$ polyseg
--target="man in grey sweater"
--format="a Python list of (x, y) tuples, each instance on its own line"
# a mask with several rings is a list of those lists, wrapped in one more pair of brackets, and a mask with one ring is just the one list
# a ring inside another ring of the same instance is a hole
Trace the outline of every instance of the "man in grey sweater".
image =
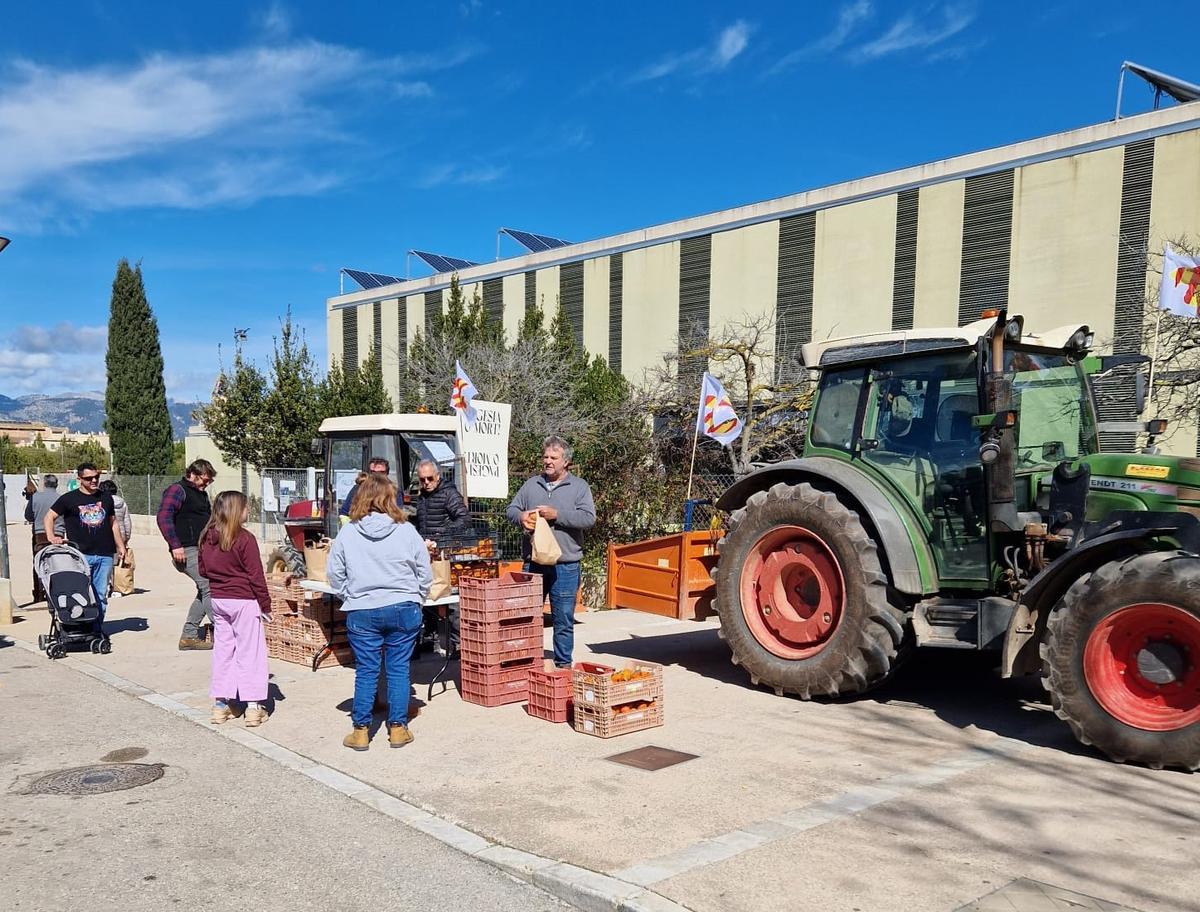
[[(583, 533), (595, 524), (596, 512), (591, 490), (586, 481), (568, 472), (574, 450), (559, 436), (548, 436), (543, 442), (543, 473), (528, 480), (515, 495), (507, 510), (508, 518), (526, 532), (522, 547), (526, 570), (542, 575), (544, 594), (549, 596), (554, 631), (553, 640), (555, 666), (562, 668), (570, 667), (572, 661), (576, 598), (580, 583), (580, 563), (583, 553)], [(530, 537), (539, 514), (547, 521), (562, 552), (557, 564), (549, 566), (532, 563), (530, 559)]]
[[(29, 497), (23, 517), (32, 524), (32, 551), (35, 561), (35, 568), (33, 576), (33, 603), (44, 601), (46, 597), (36, 569), (36, 556), (49, 542), (44, 532), (43, 525), (45, 517), (60, 495), (57, 476), (47, 473), (42, 478), (42, 490), (34, 493)], [(55, 522), (55, 533), (59, 535), (65, 534), (61, 518)]]

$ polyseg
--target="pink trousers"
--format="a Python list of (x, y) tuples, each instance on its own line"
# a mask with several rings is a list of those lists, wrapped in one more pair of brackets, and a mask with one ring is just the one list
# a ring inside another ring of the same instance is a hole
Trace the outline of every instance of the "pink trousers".
[(213, 597), (214, 644), (212, 654), (212, 673), (210, 696), (214, 698), (248, 701), (264, 701), (268, 691), (268, 659), (259, 603), (252, 599), (229, 599)]

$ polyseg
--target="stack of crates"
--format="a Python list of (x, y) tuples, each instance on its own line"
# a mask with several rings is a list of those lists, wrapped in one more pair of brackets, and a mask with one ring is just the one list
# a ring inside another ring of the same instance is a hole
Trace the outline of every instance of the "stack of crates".
[(303, 665), (311, 665), (315, 657), (329, 645), (333, 648), (324, 654), (318, 667), (334, 665), (353, 666), (353, 655), (349, 645), (343, 615), (333, 601), (320, 593), (306, 591), (293, 581), (289, 585), (284, 574), (269, 574), (267, 581), (272, 607), (270, 619), (264, 625), (268, 657)]
[(639, 661), (620, 668), (585, 662), (576, 663), (573, 670), (573, 723), (576, 731), (603, 738), (607, 738), (664, 725), (663, 667), (657, 664)]
[(525, 701), (528, 693), (530, 670), (541, 668), (543, 655), (542, 580), (539, 574), (511, 573), (497, 579), (462, 578), (460, 582), (460, 694), (464, 700), (488, 707)]

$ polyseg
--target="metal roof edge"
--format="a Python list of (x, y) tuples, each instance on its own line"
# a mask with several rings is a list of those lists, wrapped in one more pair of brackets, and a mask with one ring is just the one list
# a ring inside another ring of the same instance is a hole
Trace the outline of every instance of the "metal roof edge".
[[(776, 198), (577, 243), (549, 251), (499, 260), (458, 272), (459, 283), (465, 286), (488, 280), (686, 239), (704, 234), (721, 232), (819, 210), (859, 202), (911, 189), (1100, 150), (1146, 139), (1200, 128), (1200, 102), (1192, 102), (958, 156), (816, 188)], [(373, 290), (328, 297), (328, 311), (442, 290), (450, 286), (451, 274), (441, 273), (388, 287), (390, 291)]]

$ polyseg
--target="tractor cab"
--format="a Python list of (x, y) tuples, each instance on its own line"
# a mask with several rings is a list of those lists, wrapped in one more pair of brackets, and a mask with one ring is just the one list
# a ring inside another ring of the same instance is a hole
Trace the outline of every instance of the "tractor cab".
[(340, 525), (339, 512), (360, 473), (367, 471), (372, 460), (383, 459), (388, 463), (388, 474), (400, 493), (406, 507), (418, 493), (417, 467), (422, 461), (431, 460), (437, 464), (444, 483), (461, 486), (462, 468), (458, 417), (445, 415), (393, 414), (349, 416), (325, 419), (312, 443), (313, 455), (323, 457), (324, 473), (320, 499), (295, 502), (288, 507), (285, 522), (285, 537), (267, 560), (267, 571), (285, 571), (305, 576), (304, 547), (324, 537), (335, 538)]

